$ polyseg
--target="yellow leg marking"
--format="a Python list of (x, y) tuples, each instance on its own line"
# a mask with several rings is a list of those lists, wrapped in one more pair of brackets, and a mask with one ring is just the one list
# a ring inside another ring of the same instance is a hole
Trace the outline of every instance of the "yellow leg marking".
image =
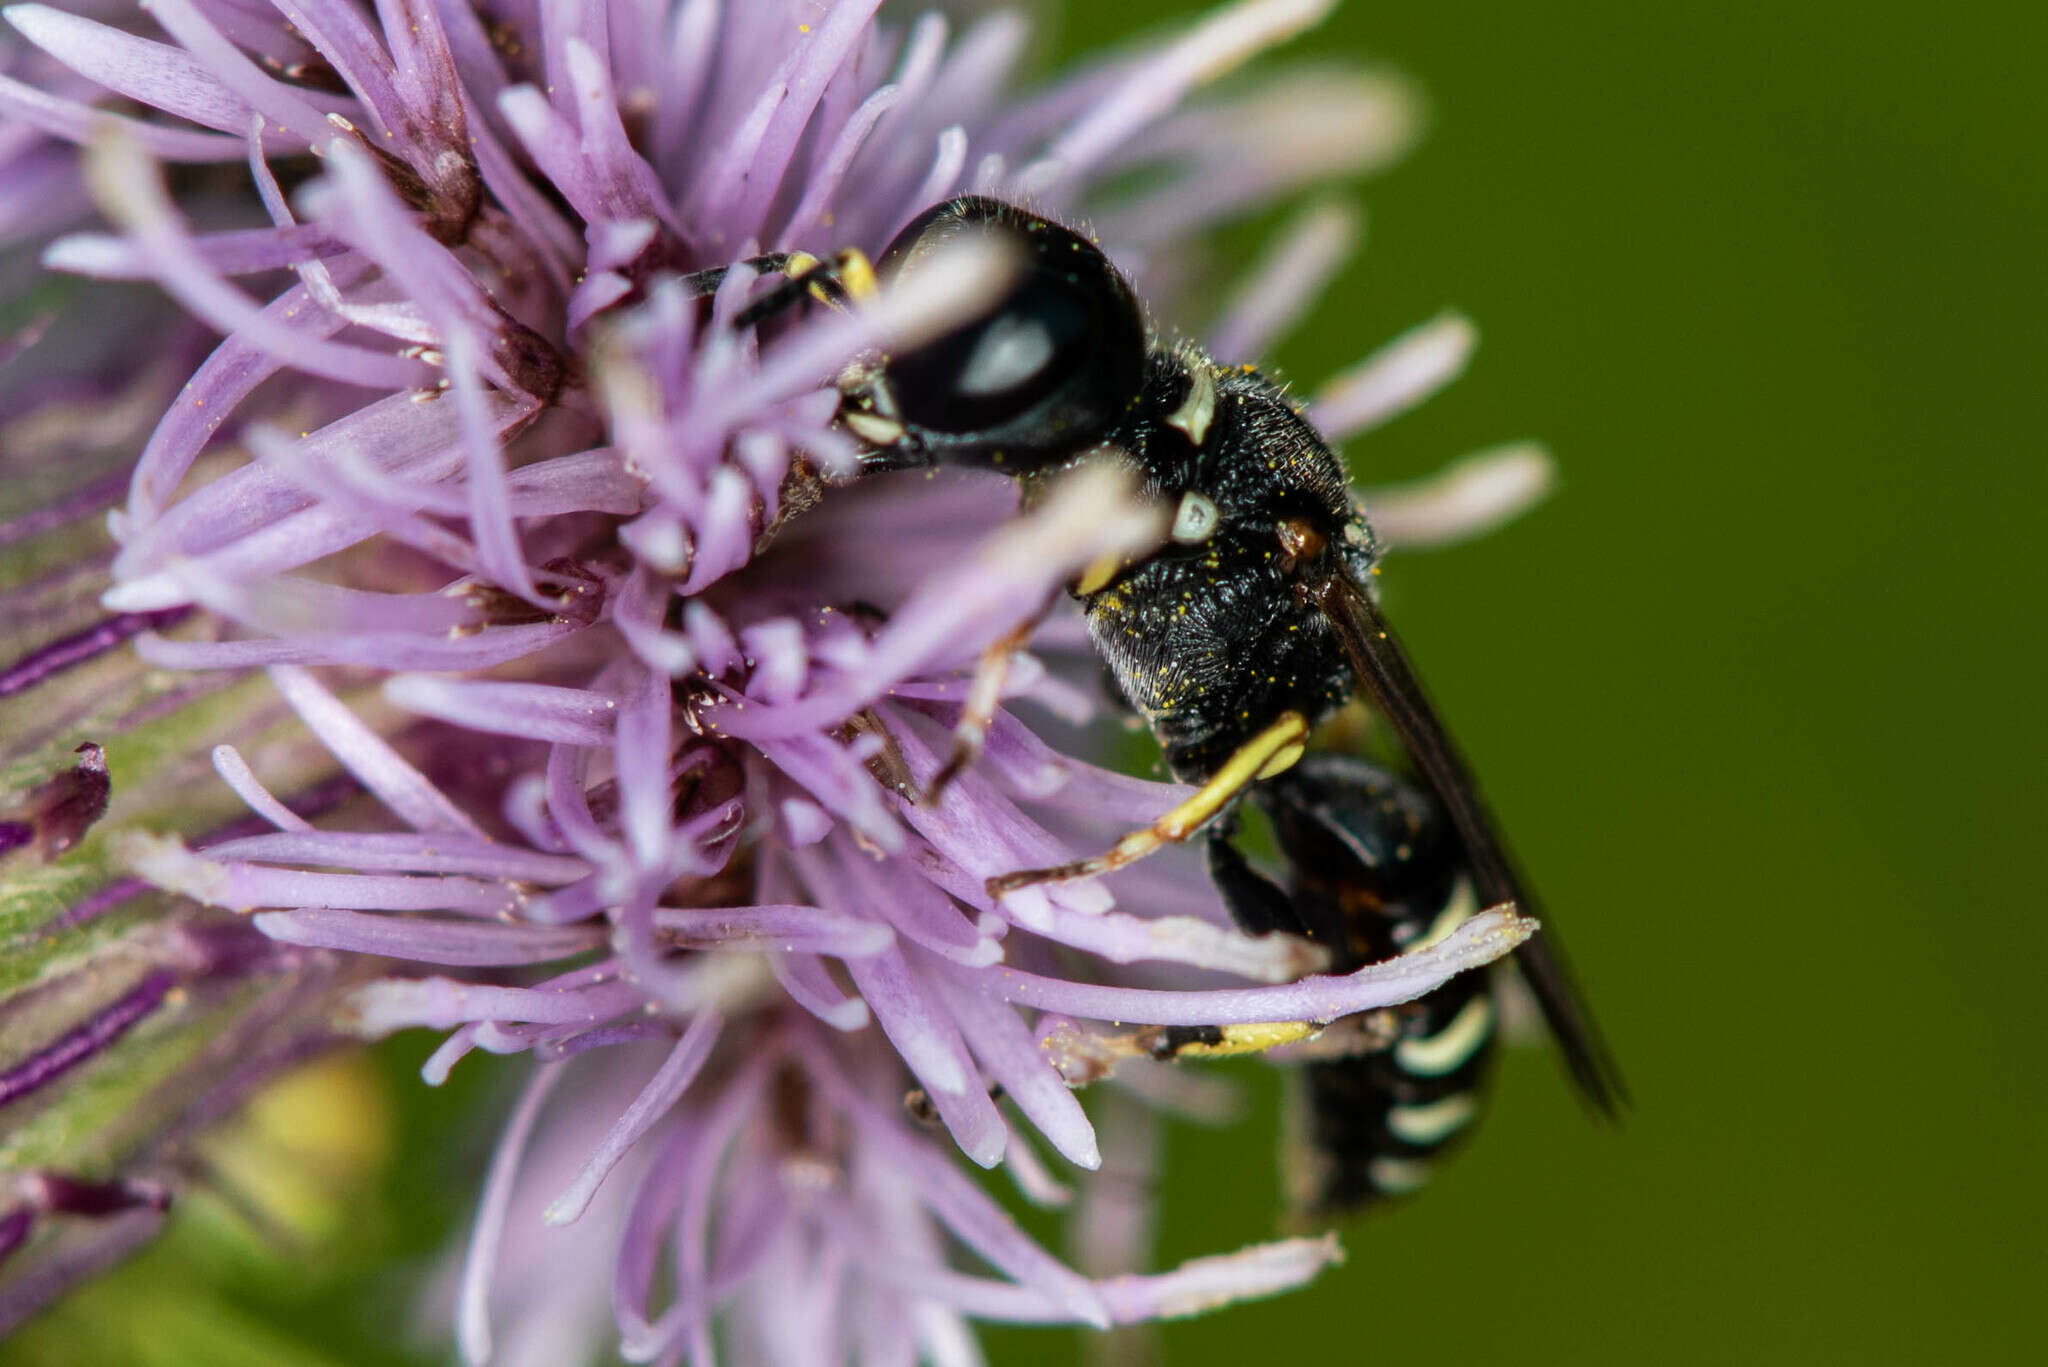
[(838, 253), (835, 258), (839, 281), (851, 301), (860, 302), (872, 298), (878, 291), (879, 285), (871, 262), (865, 253), (856, 248), (847, 248)]
[(1287, 770), (1300, 760), (1305, 751), (1305, 743), (1295, 742), (1280, 749), (1259, 770), (1256, 776), (1259, 780), (1269, 779)]
[(1240, 1024), (1219, 1027), (1222, 1039), (1211, 1042), (1193, 1042), (1180, 1045), (1171, 1052), (1173, 1058), (1224, 1058), (1264, 1052), (1311, 1038), (1324, 1028), (1323, 1023), (1302, 1021)]
[(828, 261), (803, 251), (790, 252), (785, 259), (782, 271), (785, 279), (794, 282), (806, 282), (812, 298), (835, 308), (842, 308), (847, 302), (861, 302), (871, 298), (878, 292), (878, 281), (872, 264), (866, 254), (855, 247), (837, 251)]
[(1254, 781), (1280, 771), (1300, 757), (1308, 728), (1304, 715), (1289, 710), (1235, 752), (1194, 794), (1156, 821), (1151, 829), (1161, 837), (1152, 844), (1182, 841), (1219, 814), (1230, 801)]
[(1066, 881), (1113, 872), (1170, 844), (1183, 842), (1221, 814), (1252, 782), (1279, 772), (1299, 758), (1309, 729), (1303, 714), (1289, 710), (1238, 749), (1197, 791), (1148, 827), (1125, 834), (1106, 854), (1049, 868), (1019, 871), (990, 878), (986, 885), (991, 897), (1032, 884)]
[(1149, 1026), (1133, 1030), (1101, 1033), (1068, 1031), (1051, 1046), (1061, 1055), (1056, 1064), (1070, 1086), (1097, 1081), (1111, 1076), (1123, 1060), (1135, 1058), (1161, 1062), (1228, 1058), (1258, 1053), (1315, 1039), (1329, 1026), (1325, 1022), (1293, 1021), (1203, 1027)]

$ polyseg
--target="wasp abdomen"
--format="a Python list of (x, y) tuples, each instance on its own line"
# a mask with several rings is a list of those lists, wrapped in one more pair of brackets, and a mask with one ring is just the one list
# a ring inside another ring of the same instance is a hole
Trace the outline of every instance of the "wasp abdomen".
[(1409, 1195), (1429, 1182), (1435, 1159), (1466, 1136), (1480, 1111), (1492, 1053), (1494, 1017), (1491, 983), (1485, 974), (1460, 977), (1419, 1002), (1412, 1029), (1386, 1050), (1368, 1055), (1310, 1064), (1300, 1072), (1292, 1124), (1297, 1144), (1289, 1180), (1294, 1208), (1316, 1217), (1336, 1216), (1378, 1201)]
[[(1433, 1160), (1468, 1133), (1480, 1110), (1491, 1059), (1495, 1020), (1492, 978), (1482, 972), (1458, 976), (1424, 997), (1396, 1009), (1394, 1032), (1367, 1052), (1310, 1063), (1298, 1083), (1293, 1126), (1298, 1143), (1289, 1183), (1297, 1210), (1322, 1218), (1417, 1190), (1430, 1179)], [(1459, 847), (1431, 796), (1361, 759), (1318, 753), (1261, 788), (1258, 795), (1289, 862), (1287, 898), (1302, 931), (1331, 948), (1334, 969), (1343, 971), (1437, 942), (1479, 909)]]

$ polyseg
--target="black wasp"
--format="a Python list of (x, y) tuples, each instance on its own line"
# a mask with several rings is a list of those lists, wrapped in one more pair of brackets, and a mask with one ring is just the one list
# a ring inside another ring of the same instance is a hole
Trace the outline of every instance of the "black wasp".
[[(787, 279), (740, 317), (751, 324), (806, 297), (853, 300), (917, 271), (957, 240), (985, 234), (1014, 250), (1016, 268), (992, 304), (945, 334), (856, 367), (842, 378), (841, 424), (866, 445), (868, 469), (961, 465), (999, 470), (1033, 490), (1076, 463), (1111, 452), (1137, 469), (1142, 493), (1176, 509), (1168, 543), (1135, 563), (1099, 563), (1072, 586), (1116, 689), (1153, 731), (1176, 778), (1200, 786), (1189, 800), (1096, 858), (991, 879), (991, 891), (1109, 872), (1168, 844), (1202, 835), (1219, 892), (1246, 931), (1289, 930), (1327, 944), (1338, 967), (1354, 967), (1422, 942), (1478, 907), (1510, 902), (1537, 914), (1472, 779), (1367, 587), (1379, 549), (1338, 458), (1276, 384), (1252, 368), (1220, 365), (1192, 344), (1154, 341), (1132, 289), (1098, 247), (1076, 232), (999, 200), (966, 196), (934, 206), (903, 228), (874, 269), (857, 252), (760, 258)], [(1408, 1008), (1358, 1028), (1355, 1043), (1308, 1067), (1309, 1129), (1319, 1161), (1304, 1196), (1310, 1210), (1338, 1210), (1419, 1185), (1426, 1160), (1469, 1120), (1489, 1050), (1493, 996), (1485, 975), (1463, 975)], [(1605, 1114), (1619, 1109), (1623, 1087), (1548, 932), (1515, 955), (1580, 1092)], [(1423, 783), (1420, 789), (1343, 754), (1305, 754), (1311, 730), (1360, 692), (1394, 728)], [(1290, 868), (1285, 888), (1254, 870), (1235, 846), (1237, 804), (1247, 795), (1271, 820)], [(945, 778), (972, 756), (1014, 641), (986, 657)], [(1223, 1053), (1253, 1046), (1230, 1029), (1164, 1032), (1161, 1053)], [(722, 271), (692, 281), (709, 289)]]

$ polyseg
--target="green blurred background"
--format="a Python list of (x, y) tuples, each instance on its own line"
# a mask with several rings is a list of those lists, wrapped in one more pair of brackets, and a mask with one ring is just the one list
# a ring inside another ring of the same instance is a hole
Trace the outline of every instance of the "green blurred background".
[[(1629, 1074), (1639, 1104), (1618, 1134), (1589, 1125), (1540, 1053), (1510, 1057), (1486, 1128), (1421, 1201), (1347, 1231), (1351, 1262), (1304, 1295), (1178, 1326), (1165, 1337), (1172, 1364), (1262, 1361), (1654, 1363), (1994, 1363), (2041, 1360), (2048, 1079), (2038, 998), (2048, 923), (2038, 902), (2044, 747), (2040, 714), (2044, 364), (2048, 10), (2035, 4), (1450, 2), (1349, 5), (1303, 46), (1394, 64), (1428, 91), (1432, 127), (1417, 153), (1366, 189), (1370, 244), (1328, 303), (1275, 359), (1311, 381), (1449, 303), (1477, 320), (1484, 342), (1465, 381), (1347, 453), (1361, 480), (1420, 474), (1454, 453), (1527, 434), (1551, 444), (1564, 482), (1550, 504), (1481, 544), (1388, 564), (1388, 600), (1540, 883)], [(1230, 1133), (1181, 1137), (1169, 1177), (1168, 1251), (1188, 1253), (1258, 1231), (1270, 1186), (1231, 1187), (1251, 1139)], [(1078, 6), (1063, 36), (1077, 50), (1126, 27), (1130, 11)]]
[[(1276, 362), (1311, 383), (1450, 304), (1482, 325), (1480, 358), (1454, 390), (1349, 451), (1366, 482), (1418, 475), (1467, 450), (1534, 435), (1558, 454), (1563, 486), (1534, 516), (1475, 546), (1391, 563), (1388, 599), (1548, 898), (1634, 1086), (1638, 1108), (1618, 1133), (1588, 1123), (1541, 1052), (1511, 1055), (1481, 1136), (1421, 1201), (1346, 1231), (1351, 1261), (1303, 1294), (1168, 1328), (1166, 1362), (1993, 1363), (2039, 1359), (2048, 1175), (2035, 1151), (2048, 1106), (2035, 996), (2048, 925), (2030, 900), (2041, 799), (2039, 560), (2032, 533), (2045, 508), (2039, 401), (2044, 356), (2042, 7), (1849, 4), (1446, 3), (1351, 6), (1293, 51), (1394, 64), (1428, 91), (1432, 127), (1419, 153), (1365, 189), (1370, 247)], [(398, 1131), (385, 1197), (348, 1210), (343, 1250), (284, 1272), (191, 1238), (156, 1250), (121, 1283), (153, 1282), (163, 1309), (129, 1345), (132, 1361), (408, 1363), (405, 1293), (465, 1210), (488, 1140), (448, 1138), (443, 1122), (496, 1087), (486, 1065), (435, 1097), (408, 1080), (427, 1043), (406, 1039), (382, 1055)], [(1165, 1187), (1164, 1256), (1187, 1257), (1273, 1232), (1272, 1079), (1241, 1069), (1267, 1109), (1235, 1130), (1174, 1132)], [(1096, 49), (1184, 7), (1148, 3), (1074, 7), (1056, 31), (1054, 56)], [(118, 1290), (77, 1300), (3, 1355), (61, 1363)], [(1009, 1332), (990, 1339), (998, 1363), (1077, 1360), (1076, 1335)], [(1224, 245), (1249, 251), (1267, 223), (1238, 230)]]

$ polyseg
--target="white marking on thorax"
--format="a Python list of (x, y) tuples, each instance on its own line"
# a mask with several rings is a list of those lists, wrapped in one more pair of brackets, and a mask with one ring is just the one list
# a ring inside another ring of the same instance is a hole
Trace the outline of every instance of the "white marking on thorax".
[(1198, 544), (1208, 539), (1214, 532), (1220, 520), (1220, 513), (1215, 503), (1205, 495), (1190, 490), (1183, 495), (1178, 506), (1170, 534), (1172, 540), (1181, 544)]
[(1190, 367), (1190, 389), (1180, 406), (1164, 422), (1184, 432), (1195, 447), (1203, 446), (1215, 413), (1216, 394), (1214, 377), (1206, 367), (1198, 365)]

